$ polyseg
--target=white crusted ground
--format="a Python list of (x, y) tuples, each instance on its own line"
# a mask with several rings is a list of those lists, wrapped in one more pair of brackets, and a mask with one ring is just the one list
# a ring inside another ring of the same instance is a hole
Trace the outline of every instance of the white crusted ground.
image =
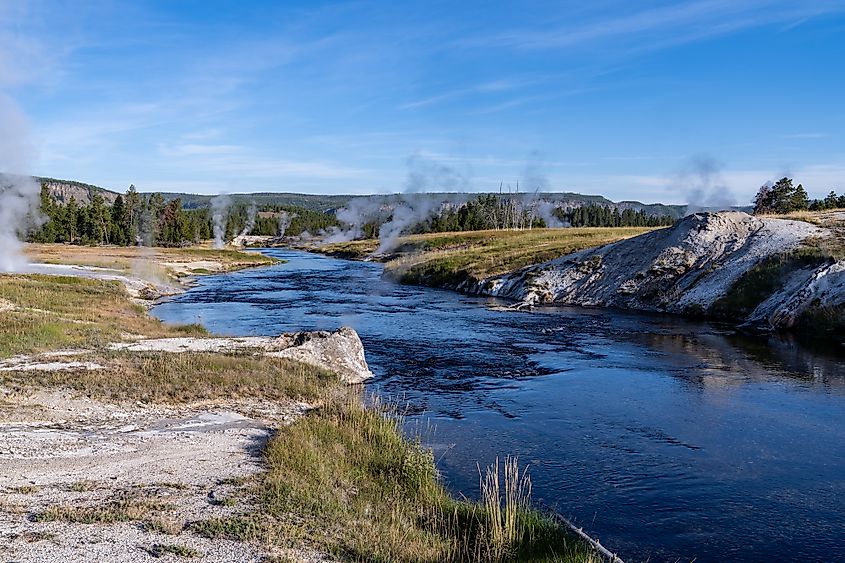
[[(682, 313), (692, 310), (706, 310), (725, 294), (740, 277), (767, 257), (796, 249), (811, 237), (832, 237), (833, 231), (801, 221), (756, 217), (740, 212), (691, 214), (673, 227), (659, 230), (598, 248), (586, 250), (482, 282), (479, 287), (481, 293), (518, 299), (523, 304), (549, 303), (590, 306), (608, 306), (640, 310)], [(780, 293), (773, 296), (750, 317), (754, 321), (777, 327), (788, 327), (809, 304), (838, 305), (845, 301), (845, 264), (838, 263), (797, 273)]]
[[(232, 480), (247, 477), (265, 470), (260, 452), (274, 430), (291, 422), (309, 407), (300, 403), (242, 402), (193, 408), (109, 404), (50, 391), (25, 394), (6, 392), (0, 406), (0, 559), (12, 561), (152, 561), (155, 544), (187, 545), (202, 554), (200, 561), (261, 561), (268, 554), (258, 547), (247, 543), (205, 539), (189, 530), (179, 531), (191, 522), (250, 510), (250, 500)], [(147, 531), (141, 522), (124, 522), (109, 524), (76, 524), (34, 521), (34, 516), (55, 505), (102, 506), (112, 501), (127, 498), (151, 500), (168, 504), (164, 517), (174, 525), (175, 535)], [(297, 553), (296, 560), (321, 557), (306, 550)]]

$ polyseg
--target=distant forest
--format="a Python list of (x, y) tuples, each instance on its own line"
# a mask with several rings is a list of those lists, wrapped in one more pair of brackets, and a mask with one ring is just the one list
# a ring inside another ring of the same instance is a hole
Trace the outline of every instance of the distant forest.
[[(123, 194), (117, 194), (111, 206), (99, 189), (90, 190), (90, 204), (81, 204), (72, 197), (63, 202), (57, 201), (47, 184), (53, 179), (42, 179), (41, 212), (45, 220), (39, 228), (31, 232), (28, 237), (32, 242), (56, 242), (87, 245), (110, 244), (116, 245), (181, 246), (193, 244), (213, 238), (213, 217), (208, 203), (201, 207), (186, 208), (180, 197), (170, 198), (161, 193), (141, 194), (132, 186)], [(505, 229), (542, 228), (548, 226), (602, 227), (671, 225), (675, 220), (671, 215), (653, 215), (644, 210), (620, 209), (596, 203), (575, 207), (555, 208), (549, 202), (492, 194), (482, 194), (467, 202), (448, 202), (439, 209), (433, 209), (429, 217), (410, 224), (404, 232), (411, 233)], [(283, 225), (287, 236), (298, 236), (304, 233), (316, 234), (341, 226), (333, 210), (323, 212), (294, 205), (265, 204), (256, 206), (243, 198), (226, 209), (226, 240), (230, 240), (243, 231), (253, 214), (254, 225), (248, 234), (263, 236), (278, 236)], [(387, 210), (363, 226), (362, 233), (364, 237), (377, 237), (380, 226), (393, 218), (394, 211)]]
[(521, 229), (570, 226), (579, 227), (663, 226), (672, 225), (676, 219), (669, 215), (650, 215), (643, 210), (635, 211), (631, 209), (620, 210), (606, 205), (592, 204), (577, 207), (555, 208), (540, 200), (528, 201), (490, 194), (482, 194), (475, 199), (457, 208), (452, 207), (413, 227), (409, 232), (415, 233), (464, 231), (503, 229)]
[[(110, 244), (126, 246), (140, 245), (149, 246), (184, 246), (213, 238), (212, 216), (209, 208), (184, 209), (180, 197), (167, 201), (161, 193), (141, 194), (132, 186), (123, 194), (118, 194), (112, 205), (108, 205), (103, 196), (94, 192), (88, 205), (81, 205), (71, 198), (64, 204), (56, 202), (46, 185), (42, 183), (40, 211), (46, 221), (39, 228), (29, 233), (28, 240), (35, 242), (57, 242), (86, 245)], [(307, 230), (314, 232), (339, 224), (334, 216), (293, 206), (264, 206), (254, 219), (256, 223), (249, 233), (257, 235), (278, 236), (282, 211), (287, 213), (287, 234), (298, 235)], [(229, 240), (242, 231), (248, 222), (249, 204), (238, 203), (227, 209), (226, 239)]]
[[(189, 245), (213, 238), (213, 220), (208, 197), (191, 199), (187, 206), (181, 198), (159, 193), (141, 194), (132, 186), (123, 194), (114, 194), (89, 185), (42, 178), (41, 211), (45, 220), (39, 228), (29, 233), (29, 240), (37, 242), (58, 242), (87, 245), (110, 244), (121, 245), (174, 246)], [(568, 226), (577, 227), (655, 227), (672, 225), (678, 218), (669, 207), (656, 205), (638, 209), (605, 204), (602, 197), (579, 205), (567, 206), (541, 198), (531, 199), (523, 195), (485, 193), (463, 202), (452, 193), (437, 206), (434, 199), (428, 202), (431, 211), (408, 223), (402, 232), (407, 234), (495, 229), (519, 229)], [(300, 199), (310, 207), (273, 203), (266, 193), (257, 205), (245, 196), (238, 196), (226, 211), (226, 240), (230, 240), (243, 231), (253, 214), (254, 225), (249, 234), (263, 236), (278, 236), (282, 226), (289, 237), (305, 233), (316, 235), (336, 227), (345, 227), (335, 215), (336, 209), (316, 210), (305, 195)], [(832, 191), (823, 199), (810, 199), (801, 184), (795, 185), (791, 178), (783, 178), (777, 182), (761, 187), (755, 199), (754, 213), (782, 214), (806, 210), (815, 211), (845, 207), (845, 196)], [(360, 228), (362, 237), (376, 238), (382, 224), (392, 220), (403, 205), (420, 205), (417, 200), (404, 204), (401, 196), (388, 199), (360, 198), (375, 212)], [(84, 187), (90, 202), (82, 205), (72, 197), (58, 200), (47, 185), (51, 182)]]

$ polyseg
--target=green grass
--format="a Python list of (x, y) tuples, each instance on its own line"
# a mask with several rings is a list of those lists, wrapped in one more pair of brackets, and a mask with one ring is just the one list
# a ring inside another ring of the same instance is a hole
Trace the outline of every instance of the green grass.
[(76, 346), (93, 347), (120, 340), (125, 333), (164, 337), (208, 334), (199, 324), (180, 327), (170, 327), (147, 315), (143, 307), (130, 301), (124, 287), (118, 282), (71, 277), (39, 275), (0, 275), (0, 303), (5, 302), (11, 305), (11, 310), (0, 310), (0, 358)]
[(254, 541), (267, 536), (269, 530), (274, 524), (253, 514), (246, 514), (230, 517), (217, 517), (195, 522), (189, 527), (192, 531), (204, 537), (212, 539), (225, 539), (239, 541)]
[(834, 342), (845, 347), (845, 306), (841, 305), (837, 307), (813, 307), (803, 312), (799, 317), (798, 321), (799, 335), (804, 334), (808, 336), (807, 340), (819, 342)]
[(196, 522), (191, 529), (206, 537), (292, 544), (306, 542), (347, 561), (389, 562), (492, 561), (596, 561), (594, 555), (565, 529), (546, 516), (530, 509), (525, 490), (518, 487), (487, 488), (483, 503), (454, 500), (444, 488), (435, 467), (431, 451), (403, 436), (399, 419), (365, 407), (359, 395), (338, 390), (323, 399), (321, 408), (292, 424), (272, 440), (265, 454), (270, 470), (254, 488), (257, 512)]
[(748, 271), (736, 281), (726, 294), (715, 302), (708, 312), (710, 316), (728, 320), (745, 319), (764, 301), (774, 293), (783, 288), (790, 275), (799, 270), (816, 268), (837, 258), (838, 248), (829, 246), (828, 241), (812, 241), (796, 250), (771, 256), (763, 260)]
[[(530, 265), (540, 263), (584, 249), (599, 246), (648, 232), (651, 228), (624, 227), (612, 228), (538, 229), (519, 231), (482, 231), (413, 235), (401, 238), (398, 246), (392, 255), (380, 258), (386, 262), (385, 270), (387, 274), (405, 283), (452, 287), (464, 281), (476, 282), (487, 277), (504, 274)], [(364, 258), (376, 250), (379, 241), (368, 240), (326, 245), (319, 250), (333, 256), (356, 259)]]

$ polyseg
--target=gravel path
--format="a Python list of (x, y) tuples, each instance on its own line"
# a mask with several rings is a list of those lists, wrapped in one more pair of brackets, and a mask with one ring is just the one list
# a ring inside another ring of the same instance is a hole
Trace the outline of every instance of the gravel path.
[[(191, 522), (253, 511), (244, 482), (264, 470), (261, 451), (273, 432), (303, 414), (309, 406), (299, 403), (242, 402), (201, 408), (114, 405), (54, 392), (44, 391), (23, 395), (4, 393), (0, 405), (0, 561), (95, 561), (128, 562), (157, 560), (165, 548), (194, 554), (194, 561), (262, 561), (269, 555), (263, 546), (219, 539), (209, 540), (185, 529)], [(61, 506), (69, 509), (104, 508), (117, 504), (141, 507), (129, 522), (71, 523), (56, 519), (43, 521), (38, 517)], [(324, 560), (320, 554), (302, 550), (284, 554), (294, 560)], [(150, 521), (165, 522), (166, 532), (145, 524)], [(170, 560), (179, 560), (174, 554), (163, 555)]]

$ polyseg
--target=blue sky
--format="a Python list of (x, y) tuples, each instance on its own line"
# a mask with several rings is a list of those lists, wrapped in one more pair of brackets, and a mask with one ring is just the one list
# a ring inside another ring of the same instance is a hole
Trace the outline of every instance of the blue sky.
[(26, 117), (34, 155), (29, 166), (34, 174), (79, 179), (123, 191), (132, 182), (141, 189), (197, 192), (292, 191), (319, 193), (377, 193), (415, 189), (484, 191), (521, 181), (520, 188), (603, 194), (611, 198), (684, 203), (692, 197), (748, 201), (762, 182), (791, 174), (816, 197), (845, 186), (845, 2), (816, 1), (566, 2), (369, 2), (59, 1), (18, 0), (0, 4), (0, 87)]

